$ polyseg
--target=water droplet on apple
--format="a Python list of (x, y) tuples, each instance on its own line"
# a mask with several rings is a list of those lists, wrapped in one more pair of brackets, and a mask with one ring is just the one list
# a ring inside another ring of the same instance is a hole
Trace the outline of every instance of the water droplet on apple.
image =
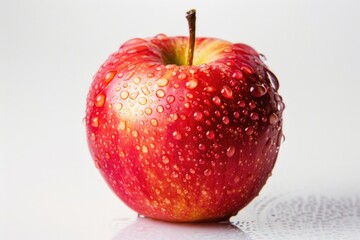
[(141, 82), (141, 78), (137, 76), (133, 78), (132, 81), (137, 85)]
[(240, 177), (238, 176), (237, 175), (234, 179), (234, 182), (237, 183), (240, 181)]
[(258, 84), (254, 85), (250, 87), (250, 91), (253, 96), (258, 98), (263, 96), (265, 95), (267, 91), (265, 87), (261, 85), (256, 85)]
[(136, 138), (138, 137), (138, 131), (134, 130), (132, 132), (132, 136)]
[(145, 112), (147, 115), (151, 115), (152, 113), (152, 108), (147, 107), (145, 110)]
[(198, 86), (198, 80), (196, 79), (191, 79), (187, 82), (186, 83), (186, 88), (191, 89), (189, 90), (194, 89)]
[(94, 117), (91, 122), (91, 126), (96, 127), (100, 126), (99, 125), (99, 121), (98, 117)]
[(226, 125), (230, 123), (230, 121), (228, 117), (226, 116), (225, 115), (222, 119), (223, 123)]
[(148, 153), (148, 147), (145, 145), (143, 145), (142, 148), (142, 152), (144, 153)]
[(164, 34), (159, 34), (154, 37), (160, 40), (166, 40), (169, 38)]
[(158, 125), (158, 121), (154, 118), (150, 120), (151, 125), (153, 126), (157, 126)]
[(225, 85), (221, 90), (221, 93), (224, 97), (229, 99), (233, 97), (233, 93), (231, 89), (229, 89), (231, 88)]
[(262, 153), (267, 153), (271, 147), (272, 143), (272, 139), (270, 137), (265, 144), (262, 150)]
[(212, 174), (212, 170), (210, 169), (206, 169), (204, 172), (205, 177), (206, 176), (210, 176)]
[(116, 74), (116, 71), (109, 71), (105, 76), (104, 80), (106, 84), (109, 84), (113, 79)]
[(169, 163), (169, 159), (167, 155), (163, 155), (162, 157), (162, 161), (164, 164), (168, 164)]
[(256, 108), (256, 102), (252, 101), (250, 101), (249, 104), (248, 104), (250, 109), (252, 110)]
[(124, 100), (128, 98), (129, 94), (129, 92), (127, 91), (122, 91), (120, 94), (121, 99), (123, 99)]
[(254, 112), (253, 111), (250, 115), (250, 119), (254, 121), (256, 121), (260, 118), (259, 117), (258, 113)]
[(130, 99), (134, 100), (135, 99), (138, 97), (139, 93), (139, 91), (137, 91), (130, 94)]
[(97, 107), (101, 107), (103, 106), (105, 102), (105, 98), (106, 98), (104, 94), (100, 93), (102, 94), (98, 94), (96, 97), (95, 102), (95, 106)]
[(282, 111), (284, 110), (285, 106), (283, 102), (282, 101), (278, 101), (280, 102), (277, 102), (277, 110), (281, 112)]
[(160, 89), (156, 91), (156, 95), (158, 98), (162, 98), (166, 95), (165, 94), (164, 90)]
[(187, 75), (185, 73), (181, 73), (178, 75), (178, 79), (183, 80), (187, 78)]
[(237, 70), (232, 74), (232, 76), (233, 78), (238, 79), (243, 79), (243, 75), (241, 71)]
[(175, 101), (175, 97), (173, 95), (169, 95), (166, 99), (169, 104), (173, 103)]
[(164, 111), (164, 107), (161, 105), (159, 105), (159, 107), (158, 105), (156, 109), (158, 113), (162, 113)]
[(276, 123), (277, 123), (278, 119), (278, 117), (276, 113), (272, 113), (271, 115), (270, 113), (269, 119), (269, 123), (272, 125)]
[(221, 101), (220, 97), (216, 96), (215, 95), (212, 99), (212, 101), (213, 101), (215, 105), (220, 106), (221, 106)]
[(160, 194), (160, 190), (156, 188), (155, 191), (155, 192), (158, 196)]
[(172, 172), (172, 176), (173, 178), (177, 178), (178, 177), (178, 173), (176, 172)]
[(118, 127), (119, 130), (125, 130), (126, 128), (126, 121), (122, 120), (121, 120)]
[(150, 94), (150, 92), (147, 86), (143, 86), (142, 88), (141, 86), (141, 91), (142, 91), (144, 95), (146, 95)]
[(266, 56), (263, 54), (259, 54), (259, 57), (261, 61), (265, 64), (266, 64), (267, 60)]
[(240, 68), (241, 70), (242, 71), (249, 75), (253, 74), (254, 72), (253, 68), (249, 66), (245, 65)]
[(168, 79), (164, 78), (161, 78), (156, 81), (156, 82), (159, 87), (163, 87), (168, 85), (169, 82)]
[(115, 108), (117, 111), (121, 110), (123, 106), (122, 103), (118, 103), (120, 102), (116, 103)]
[(172, 135), (174, 139), (179, 140), (183, 137), (182, 136), (180, 132), (176, 131), (174, 131)]
[(206, 150), (206, 145), (201, 143), (198, 145), (199, 150), (203, 151)]
[(193, 114), (195, 115), (193, 115), (195, 120), (198, 121), (202, 121), (203, 119), (203, 114), (200, 112), (198, 111)]
[(246, 136), (247, 135), (249, 136), (253, 134), (254, 130), (255, 129), (251, 126), (247, 127), (245, 129)]
[(276, 77), (271, 71), (267, 70), (267, 74), (271, 84), (274, 89), (277, 90), (279, 89), (279, 83), (277, 78)]
[(96, 135), (93, 133), (91, 133), (90, 139), (93, 141), (97, 140), (96, 139)]
[(214, 131), (210, 130), (206, 132), (206, 137), (211, 140), (215, 138), (215, 134)]
[(145, 105), (147, 103), (147, 99), (145, 97), (141, 97), (138, 99), (138, 103), (142, 105)]
[(226, 156), (230, 158), (230, 157), (234, 156), (236, 150), (234, 146), (232, 144), (231, 147), (230, 145), (226, 151)]

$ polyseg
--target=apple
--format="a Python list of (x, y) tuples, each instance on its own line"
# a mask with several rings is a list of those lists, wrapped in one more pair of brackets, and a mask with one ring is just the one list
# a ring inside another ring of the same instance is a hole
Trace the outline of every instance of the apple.
[(278, 92), (279, 84), (277, 79), (264, 62), (263, 56), (248, 45), (213, 38), (195, 37), (195, 10), (188, 12), (190, 31), (190, 37), (170, 37), (160, 34), (152, 38), (136, 38), (128, 41), (107, 59), (95, 75), (87, 98), (86, 123), (88, 145), (96, 166), (109, 186), (124, 203), (141, 215), (156, 219), (175, 222), (200, 222), (228, 220), (257, 196), (269, 177), (276, 161), (282, 139), (282, 115), (284, 104)]

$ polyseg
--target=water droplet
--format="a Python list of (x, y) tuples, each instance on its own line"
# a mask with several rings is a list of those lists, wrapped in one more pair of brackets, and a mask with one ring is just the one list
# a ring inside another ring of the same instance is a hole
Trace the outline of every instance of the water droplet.
[(147, 99), (145, 97), (141, 97), (138, 99), (138, 103), (142, 105), (145, 105), (147, 103)]
[(198, 85), (198, 80), (196, 79), (191, 79), (187, 82), (186, 83), (186, 88), (191, 89), (193, 89), (197, 87)]
[(176, 172), (172, 172), (172, 176), (173, 178), (177, 178), (178, 177), (178, 173)]
[(160, 190), (156, 188), (155, 191), (155, 192), (158, 196), (160, 194)]
[(222, 119), (222, 120), (225, 125), (229, 124), (230, 121), (228, 117), (226, 116), (225, 115)]
[(159, 87), (163, 87), (168, 85), (169, 82), (168, 79), (164, 78), (159, 78), (161, 79), (158, 79), (156, 83)]
[(187, 75), (184, 73), (182, 73), (178, 75), (178, 79), (183, 80), (187, 78)]
[(127, 91), (122, 91), (120, 94), (121, 99), (125, 99), (124, 100), (128, 98), (129, 94), (129, 92)]
[(220, 97), (216, 96), (215, 95), (212, 99), (212, 101), (213, 101), (215, 105), (220, 106), (221, 106), (221, 101)]
[(158, 125), (158, 121), (154, 118), (150, 120), (151, 125), (153, 126), (157, 126)]
[(173, 103), (175, 101), (175, 97), (173, 95), (169, 95), (166, 99), (169, 104)]
[(232, 74), (232, 77), (238, 79), (242, 79), (243, 77), (243, 75), (241, 71), (237, 70)]
[(137, 76), (133, 78), (132, 81), (137, 85), (141, 82), (141, 78)]
[(199, 121), (203, 120), (203, 114), (202, 113), (197, 111), (198, 112), (195, 112), (193, 116), (195, 117), (193, 118), (197, 121)]
[(206, 132), (206, 137), (211, 140), (215, 138), (215, 134), (214, 131), (210, 130)]
[(137, 98), (139, 94), (139, 91), (138, 91), (131, 93), (130, 98), (131, 99), (133, 100)]
[(126, 121), (122, 121), (124, 120), (120, 121), (118, 128), (120, 130), (125, 130), (126, 128)]
[(164, 111), (164, 107), (161, 105), (159, 105), (159, 107), (158, 105), (156, 109), (158, 113), (162, 113)]
[(276, 123), (277, 123), (278, 119), (278, 117), (276, 113), (272, 113), (271, 115), (270, 113), (269, 119), (269, 123), (272, 125)]
[(165, 96), (165, 92), (161, 89), (160, 89), (156, 91), (156, 95), (157, 97), (162, 98)]
[(142, 148), (142, 152), (144, 153), (148, 153), (148, 147), (145, 145), (143, 145)]
[(204, 172), (205, 177), (206, 176), (210, 176), (212, 174), (212, 170), (210, 169), (206, 169)]
[(99, 121), (98, 117), (94, 117), (91, 122), (91, 126), (96, 127), (100, 126), (99, 125)]
[(249, 104), (248, 104), (250, 109), (253, 110), (255, 107), (256, 109), (256, 102), (252, 101), (250, 101)]
[(259, 117), (258, 113), (254, 112), (253, 111), (250, 115), (251, 120), (256, 121), (260, 118)]
[(212, 86), (208, 86), (204, 88), (204, 91), (211, 93), (216, 91), (216, 89)]
[(226, 156), (230, 158), (230, 157), (234, 156), (236, 150), (234, 146), (232, 144), (231, 147), (230, 145), (226, 151)]
[(250, 91), (253, 96), (259, 98), (257, 97), (261, 97), (265, 95), (267, 91), (265, 87), (261, 85), (254, 85), (250, 87)]
[(115, 108), (117, 111), (121, 110), (123, 106), (122, 103), (118, 103), (120, 102), (116, 103)]
[(234, 178), (234, 182), (237, 183), (239, 182), (240, 178), (241, 177), (237, 176)]
[(227, 86), (226, 85), (221, 89), (221, 93), (224, 97), (229, 99), (233, 97), (233, 93), (231, 89)]
[(102, 94), (98, 94), (96, 97), (95, 102), (95, 106), (97, 107), (101, 107), (103, 106), (105, 102), (105, 98), (106, 98), (104, 94), (100, 93)]
[(203, 151), (206, 150), (206, 145), (201, 143), (198, 145), (199, 150)]
[(277, 110), (281, 112), (282, 111), (284, 110), (285, 106), (283, 102), (282, 101), (278, 101), (280, 102), (277, 102)]
[(138, 131), (134, 130), (132, 132), (132, 136), (136, 138), (137, 136), (138, 138)]
[(253, 134), (254, 130), (252, 126), (248, 126), (250, 127), (245, 128), (245, 131), (246, 135), (250, 136), (251, 135)]
[(262, 150), (262, 153), (264, 153), (268, 152), (271, 147), (272, 143), (272, 139), (270, 137), (265, 144)]
[(96, 139), (96, 135), (93, 133), (91, 133), (90, 139), (93, 141)]
[(262, 54), (259, 54), (259, 57), (261, 61), (265, 64), (266, 64), (267, 60), (266, 56)]
[(180, 132), (176, 131), (174, 131), (172, 135), (174, 139), (179, 140), (183, 137), (182, 136)]
[(110, 71), (105, 75), (105, 79), (104, 80), (106, 84), (109, 84), (113, 79), (116, 74), (116, 71)]
[(162, 161), (164, 164), (168, 164), (169, 163), (169, 159), (167, 155), (163, 155), (162, 157)]
[(145, 110), (145, 113), (148, 115), (152, 114), (152, 108), (147, 107)]
[(150, 92), (147, 86), (143, 86), (142, 88), (141, 86), (141, 91), (142, 91), (144, 95), (148, 95)]
[(241, 70), (242, 71), (249, 75), (253, 74), (254, 72), (253, 68), (249, 66), (243, 65), (245, 66), (243, 66), (240, 68)]

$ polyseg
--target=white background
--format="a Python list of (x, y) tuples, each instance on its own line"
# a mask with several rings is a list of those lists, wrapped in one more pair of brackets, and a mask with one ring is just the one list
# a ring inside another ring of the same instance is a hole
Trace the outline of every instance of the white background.
[[(285, 206), (295, 198), (305, 203), (308, 195), (334, 206), (336, 214), (346, 207), (342, 202), (356, 202), (349, 207), (354, 215), (344, 217), (348, 224), (340, 229), (339, 239), (360, 239), (360, 217), (359, 203), (360, 189), (360, 142), (358, 136), (360, 132), (360, 18), (358, 1), (344, 0), (324, 1), (265, 1), (179, 1), (137, 1), (11, 0), (0, 0), (0, 239), (121, 239), (144, 238), (151, 235), (152, 239), (169, 236), (174, 239), (176, 235), (196, 232), (208, 239), (217, 239), (221, 236), (248, 239), (270, 239), (272, 232), (265, 229), (261, 214), (250, 215), (258, 210), (258, 205), (270, 206), (266, 199), (277, 198), (277, 205)], [(136, 219), (136, 214), (126, 207), (108, 188), (95, 168), (88, 151), (82, 120), (85, 114), (85, 101), (92, 77), (111, 52), (116, 51), (120, 44), (133, 37), (150, 37), (160, 33), (170, 35), (187, 35), (187, 24), (184, 13), (191, 8), (197, 8), (197, 35), (221, 38), (229, 41), (247, 43), (267, 56), (268, 64), (280, 80), (280, 92), (285, 101), (284, 128), (286, 138), (271, 178), (258, 198), (234, 219), (239, 222), (254, 221), (258, 224), (250, 230), (240, 224), (241, 236), (233, 229), (219, 227), (191, 228)], [(314, 231), (317, 219), (288, 229), (283, 227), (285, 239), (295, 239), (294, 230)], [(331, 233), (322, 225), (322, 233), (309, 235), (306, 238), (323, 237)], [(135, 235), (145, 230), (146, 234)]]

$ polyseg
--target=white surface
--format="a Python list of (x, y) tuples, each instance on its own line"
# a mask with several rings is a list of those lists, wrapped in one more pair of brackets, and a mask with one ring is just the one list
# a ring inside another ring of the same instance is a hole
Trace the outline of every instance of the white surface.
[[(360, 116), (360, 79), (360, 64), (359, 2), (350, 0), (318, 1), (148, 1), (105, 1), (3, 0), (0, 4), (0, 239), (167, 239), (182, 236), (186, 239), (242, 239), (360, 239), (360, 233), (360, 173), (359, 128)], [(147, 37), (162, 33), (169, 35), (187, 35), (186, 10), (198, 8), (197, 36), (212, 36), (235, 42), (245, 42), (267, 56), (268, 64), (280, 79), (280, 91), (286, 103), (284, 120), (286, 140), (281, 149), (279, 158), (272, 177), (258, 198), (232, 220), (234, 225), (199, 226), (174, 225), (136, 218), (136, 214), (126, 207), (108, 188), (94, 166), (88, 152), (82, 120), (84, 116), (86, 95), (93, 76), (102, 62), (125, 41), (134, 37)]]

